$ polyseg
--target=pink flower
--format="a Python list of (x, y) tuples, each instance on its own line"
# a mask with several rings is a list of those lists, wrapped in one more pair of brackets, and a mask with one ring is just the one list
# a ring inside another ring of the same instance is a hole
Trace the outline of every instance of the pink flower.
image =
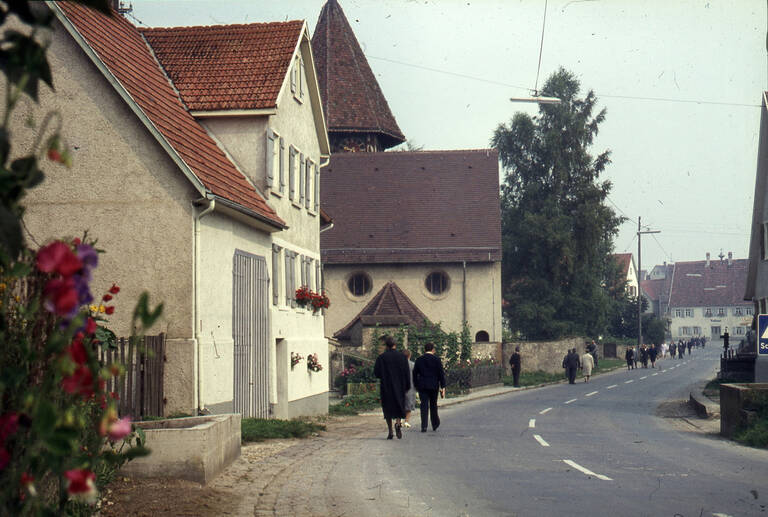
[(75, 498), (82, 499), (87, 501), (95, 499), (96, 495), (96, 488), (94, 483), (95, 477), (94, 473), (86, 469), (73, 469), (65, 472), (65, 476), (68, 480), (67, 485), (67, 491), (69, 495)]
[(131, 417), (124, 417), (126, 418), (119, 419), (113, 422), (108, 426), (107, 435), (111, 441), (118, 441), (124, 438), (132, 432)]
[(67, 277), (72, 275), (83, 267), (82, 263), (72, 250), (69, 245), (61, 241), (55, 241), (39, 250), (37, 256), (37, 267), (41, 272), (50, 273), (55, 272)]

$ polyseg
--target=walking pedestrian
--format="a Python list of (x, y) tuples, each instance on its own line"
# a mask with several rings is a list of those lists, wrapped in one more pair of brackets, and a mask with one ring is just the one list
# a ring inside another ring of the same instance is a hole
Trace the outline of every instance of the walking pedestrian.
[(567, 377), (569, 381), (569, 384), (574, 384), (577, 372), (580, 366), (580, 362), (579, 357), (574, 348), (569, 350), (565, 357), (563, 361), (563, 367), (565, 368)]
[(670, 345), (669, 350), (670, 348), (670, 354), (672, 359), (675, 359), (676, 356), (677, 346), (673, 341)]
[(380, 379), (380, 391), (381, 405), (388, 429), (387, 439), (393, 439), (393, 420), (395, 420), (394, 428), (398, 439), (402, 439), (401, 419), (405, 418), (405, 396), (411, 385), (411, 377), (407, 357), (395, 349), (396, 344), (393, 338), (388, 335), (382, 338), (386, 348), (384, 352), (377, 357), (374, 367), (374, 375)]
[(641, 361), (642, 367), (647, 369), (648, 365), (648, 350), (645, 344), (644, 343), (641, 347), (640, 351)]
[(415, 363), (411, 359), (411, 351), (406, 348), (403, 353), (408, 361), (410, 376), (411, 388), (405, 393), (405, 418), (403, 423), (403, 427), (407, 428), (411, 427), (409, 420), (412, 412), (415, 407), (416, 397), (416, 392), (415, 385), (413, 381), (413, 370)]
[(421, 432), (426, 432), (429, 418), (434, 432), (440, 425), (440, 419), (438, 414), (437, 399), (439, 393), (442, 399), (445, 395), (446, 382), (444, 370), (440, 358), (436, 356), (433, 343), (426, 343), (424, 347), (425, 353), (416, 360), (413, 372), (414, 381), (420, 397)]
[(625, 354), (625, 358), (627, 365), (627, 367), (628, 371), (634, 368), (634, 352), (632, 347), (627, 347)]
[(513, 387), (519, 387), (519, 379), (521, 368), (521, 360), (520, 349), (517, 345), (513, 354), (511, 355), (509, 363), (511, 367), (513, 378)]
[(588, 345), (587, 350), (592, 356), (594, 361), (594, 367), (598, 367), (598, 355), (597, 351), (598, 349), (597, 345), (593, 339), (592, 342)]
[(655, 363), (657, 358), (658, 352), (658, 347), (654, 343), (650, 348), (648, 352), (648, 353), (652, 368), (655, 368)]
[(585, 382), (589, 382), (591, 376), (592, 370), (594, 367), (594, 359), (592, 355), (588, 350), (581, 356), (581, 365), (585, 379)]

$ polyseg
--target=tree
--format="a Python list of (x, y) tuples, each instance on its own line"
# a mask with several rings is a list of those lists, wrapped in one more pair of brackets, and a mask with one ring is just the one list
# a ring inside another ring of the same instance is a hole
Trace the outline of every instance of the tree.
[(608, 150), (593, 157), (589, 151), (600, 125), (605, 120), (605, 109), (593, 116), (597, 100), (592, 90), (580, 99), (580, 84), (573, 74), (561, 68), (547, 80), (540, 95), (560, 98), (562, 102), (556, 105), (540, 105), (538, 116), (516, 113), (509, 124), (500, 124), (492, 137), (492, 146), (498, 150), (506, 175), (501, 194), (503, 260), (502, 265), (502, 281), (507, 315), (513, 330), (528, 338), (554, 338), (569, 334), (599, 335), (606, 329), (615, 299), (607, 286), (615, 286), (616, 267), (612, 256), (613, 240), (623, 219), (604, 204), (612, 186), (610, 181), (599, 181), (599, 176), (610, 162)]
[(643, 332), (646, 342), (659, 345), (663, 343), (668, 329), (668, 325), (669, 321), (666, 319), (660, 319), (653, 315), (644, 315), (643, 320)]

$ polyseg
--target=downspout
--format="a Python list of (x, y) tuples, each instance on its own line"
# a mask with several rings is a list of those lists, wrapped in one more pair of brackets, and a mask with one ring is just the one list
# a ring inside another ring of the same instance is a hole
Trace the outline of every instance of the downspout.
[(216, 201), (212, 199), (201, 198), (194, 203), (207, 202), (208, 206), (203, 210), (195, 215), (194, 222), (194, 259), (193, 263), (194, 277), (194, 292), (193, 315), (194, 334), (197, 348), (196, 351), (197, 358), (196, 362), (197, 392), (197, 406), (198, 412), (202, 409), (201, 400), (201, 396), (203, 384), (202, 382), (201, 349), (201, 322), (198, 321), (199, 315), (199, 294), (200, 272), (199, 261), (200, 263), (200, 219), (214, 210)]
[(467, 321), (466, 307), (466, 261), (463, 261), (462, 266), (463, 264), (463, 272), (462, 293), (462, 324)]

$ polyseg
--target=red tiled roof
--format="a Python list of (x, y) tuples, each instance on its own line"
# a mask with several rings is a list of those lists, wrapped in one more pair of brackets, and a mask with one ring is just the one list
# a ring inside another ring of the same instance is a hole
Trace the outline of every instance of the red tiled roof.
[(465, 150), (459, 151), (384, 152), (380, 153), (344, 153), (332, 155), (329, 165), (321, 176), (322, 208), (333, 216), (334, 227), (321, 234), (322, 261), (326, 264), (404, 263), (411, 262), (481, 262), (501, 260), (501, 243), (499, 189), (498, 153), (494, 150)]
[(708, 267), (705, 261), (681, 262), (675, 263), (671, 289), (670, 307), (685, 307), (751, 305), (742, 298), (745, 289), (749, 259), (737, 259), (732, 261), (730, 266), (727, 261), (712, 260)]
[(359, 322), (366, 326), (383, 325), (398, 325), (402, 324), (421, 325), (427, 318), (424, 314), (397, 285), (395, 282), (388, 282), (371, 300), (356, 317), (351, 320), (346, 326), (335, 333), (333, 337), (343, 341), (351, 338), (349, 331)]
[(329, 133), (336, 132), (367, 132), (380, 134), (385, 148), (401, 143), (405, 140), (363, 52), (337, 0), (328, 0), (322, 9), (312, 39), (312, 44), (320, 90)]
[(662, 278), (662, 279), (649, 280), (645, 280), (641, 281), (641, 288), (644, 293), (652, 300), (656, 301), (660, 298), (666, 279)]
[(110, 17), (72, 2), (58, 2), (57, 5), (79, 33), (164, 138), (210, 193), (241, 206), (274, 226), (284, 227), (285, 224), (206, 132), (186, 110), (137, 29), (122, 16), (116, 15)]
[(291, 66), (291, 59), (300, 37), (304, 21), (281, 22), (195, 27), (150, 28), (140, 29), (189, 110), (222, 110), (274, 108), (277, 103), (278, 94)]
[(632, 253), (622, 253), (620, 254), (614, 254), (613, 256), (616, 260), (619, 266), (620, 270), (623, 274), (625, 280), (628, 275), (630, 269), (630, 265), (632, 260)]

